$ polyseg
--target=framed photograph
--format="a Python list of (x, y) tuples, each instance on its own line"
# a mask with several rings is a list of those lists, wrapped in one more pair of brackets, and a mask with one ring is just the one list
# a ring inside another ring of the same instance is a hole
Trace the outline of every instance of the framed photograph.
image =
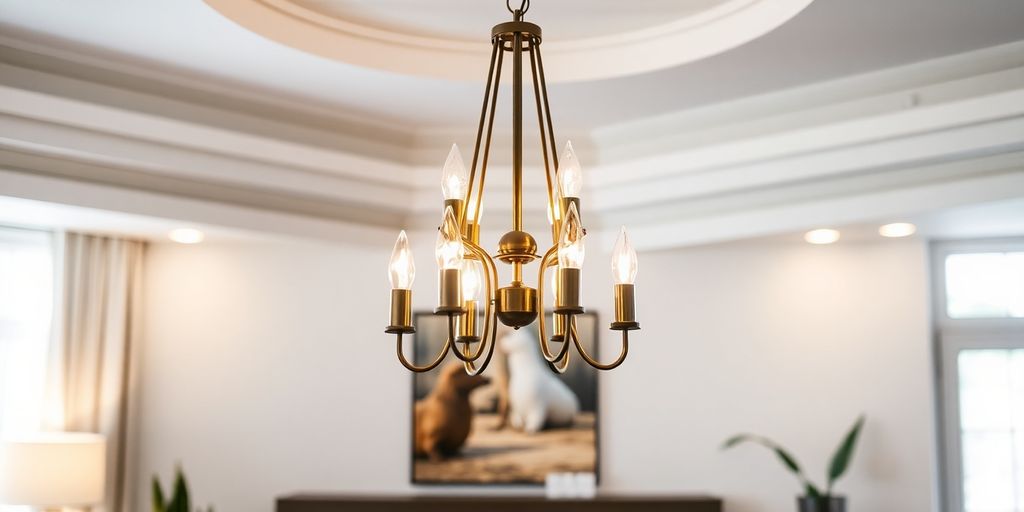
[[(466, 375), (462, 362), (450, 354), (442, 365), (430, 372), (413, 374), (412, 438), (410, 443), (412, 483), (429, 485), (543, 485), (547, 474), (557, 472), (598, 473), (598, 399), (597, 372), (575, 354), (568, 370), (561, 376), (551, 370), (540, 351), (536, 324), (516, 330), (500, 325), (494, 355), (488, 367), (479, 377)], [(416, 329), (411, 356), (417, 365), (427, 364), (440, 350), (447, 336), (447, 317), (418, 312), (414, 319)], [(577, 329), (581, 342), (590, 354), (597, 354), (597, 316), (590, 313), (577, 316)], [(561, 348), (561, 343), (550, 343), (553, 351)]]

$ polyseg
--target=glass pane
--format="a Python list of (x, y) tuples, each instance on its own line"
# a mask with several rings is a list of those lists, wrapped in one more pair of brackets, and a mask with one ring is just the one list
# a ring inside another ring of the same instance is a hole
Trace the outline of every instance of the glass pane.
[(962, 429), (966, 431), (970, 430), (987, 429), (1010, 430), (1011, 423), (1010, 393), (1011, 389), (1010, 374), (1010, 352), (1006, 350), (968, 350), (960, 352), (958, 359), (960, 390), (960, 419)]
[(45, 370), (50, 328), (53, 297), (53, 264), (49, 234), (30, 231), (0, 229), (0, 431), (35, 430), (40, 426), (45, 379)]
[(1024, 349), (961, 350), (957, 359), (958, 370), (964, 501), (964, 512), (1024, 512)]
[(1024, 251), (1010, 253), (978, 253), (949, 255), (945, 262), (947, 306), (947, 313), (950, 318), (1024, 318)]
[(998, 511), (1015, 512), (1013, 457), (1013, 441), (1010, 432), (964, 431), (962, 436), (964, 462), (963, 466), (964, 490), (964, 503), (966, 512), (994, 512)]

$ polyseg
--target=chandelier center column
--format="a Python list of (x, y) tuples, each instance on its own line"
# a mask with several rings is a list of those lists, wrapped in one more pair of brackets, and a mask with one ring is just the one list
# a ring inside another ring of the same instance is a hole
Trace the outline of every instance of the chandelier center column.
[[(522, 216), (522, 180), (523, 164), (522, 160), (523, 148), (522, 117), (522, 53), (523, 37), (522, 32), (516, 31), (513, 36), (512, 44), (513, 60), (513, 227), (514, 231), (523, 231)], [(522, 10), (516, 10), (514, 17), (516, 22), (520, 22), (522, 18)]]

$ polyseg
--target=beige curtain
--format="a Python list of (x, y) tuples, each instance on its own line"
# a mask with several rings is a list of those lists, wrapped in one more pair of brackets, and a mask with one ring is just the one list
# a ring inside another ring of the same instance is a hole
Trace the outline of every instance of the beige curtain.
[(130, 507), (126, 498), (128, 490), (129, 395), (133, 388), (132, 363), (140, 310), (143, 242), (74, 233), (67, 233), (63, 240), (63, 274), (60, 278), (62, 302), (58, 317), (50, 360), (47, 427), (54, 430), (96, 432), (106, 435), (108, 444), (106, 503), (94, 510), (109, 512), (126, 512)]

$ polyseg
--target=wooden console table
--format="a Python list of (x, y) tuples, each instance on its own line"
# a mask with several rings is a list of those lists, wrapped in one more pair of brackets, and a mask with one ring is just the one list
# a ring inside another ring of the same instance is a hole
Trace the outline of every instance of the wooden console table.
[(548, 500), (541, 497), (505, 496), (378, 496), (301, 494), (278, 498), (275, 512), (525, 512), (680, 512), (722, 512), (721, 499), (698, 496), (602, 496), (588, 500)]

